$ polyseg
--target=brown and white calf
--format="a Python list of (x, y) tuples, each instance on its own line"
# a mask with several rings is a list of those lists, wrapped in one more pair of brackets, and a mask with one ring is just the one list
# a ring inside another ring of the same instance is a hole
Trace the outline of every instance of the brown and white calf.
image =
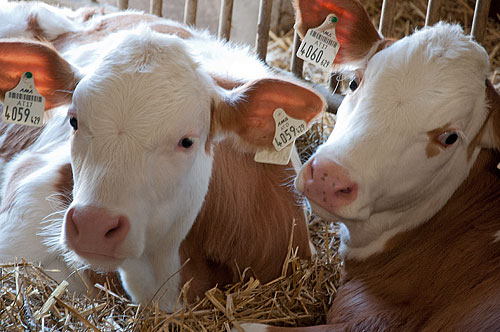
[(12, 23), (0, 26), (0, 96), (16, 86), (23, 72), (33, 73), (37, 88), (47, 101), (46, 123), (42, 129), (2, 124), (0, 149), (3, 167), (0, 219), (0, 262), (23, 257), (63, 271), (56, 278), (65, 278), (75, 262), (106, 271), (118, 269), (124, 288), (136, 302), (147, 302), (163, 286), (160, 308), (172, 311), (181, 285), (194, 277), (189, 295), (191, 299), (217, 284), (221, 285), (239, 280), (239, 270), (248, 267), (264, 282), (280, 275), (292, 227), (295, 221), (294, 247), (299, 247), (299, 256), (306, 258), (311, 255), (307, 228), (301, 202), (288, 185), (295, 175), (292, 165), (281, 166), (255, 163), (252, 158), (257, 148), (271, 148), (275, 129), (273, 111), (282, 107), (290, 116), (310, 122), (325, 108), (324, 99), (308, 88), (275, 75), (246, 49), (216, 40), (209, 35), (157, 17), (130, 12), (103, 15), (96, 12), (74, 12), (36, 3), (1, 3), (0, 21)]
[[(489, 72), (489, 60), (486, 51), (458, 26), (442, 23), (416, 31), (412, 35), (397, 41), (389, 41), (380, 36), (360, 3), (348, 0), (296, 0), (298, 30), (303, 36), (308, 29), (319, 26), (332, 12), (338, 17), (336, 32), (341, 46), (334, 67), (353, 75), (351, 88), (338, 111), (337, 123), (330, 137), (303, 167), (296, 181), (296, 188), (306, 195), (316, 213), (327, 219), (342, 221), (340, 252), (344, 261), (342, 284), (328, 313), (326, 325), (296, 329), (302, 331), (495, 331), (500, 328), (500, 172), (497, 168), (500, 158), (500, 96), (487, 79)], [(245, 331), (286, 331), (295, 329), (248, 324)]]

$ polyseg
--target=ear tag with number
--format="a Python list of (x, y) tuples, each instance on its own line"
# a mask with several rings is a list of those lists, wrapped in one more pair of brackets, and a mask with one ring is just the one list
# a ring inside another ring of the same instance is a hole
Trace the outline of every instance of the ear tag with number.
[(336, 23), (338, 22), (338, 18), (333, 14), (329, 14), (324, 22), (318, 27), (308, 30), (298, 50), (296, 55), (300, 58), (312, 64), (327, 70), (330, 70), (334, 60), (340, 47), (339, 43), (336, 37), (335, 31)]
[(271, 149), (259, 149), (256, 153), (254, 158), (255, 162), (285, 165), (289, 163), (290, 158), (294, 145), (296, 139), (306, 132), (307, 128), (307, 123), (304, 121), (290, 117), (283, 109), (279, 108), (274, 111), (273, 116), (276, 125), (275, 134), (273, 140), (273, 144), (275, 151)]
[(34, 78), (31, 72), (23, 73), (17, 87), (5, 93), (4, 105), (2, 113), (2, 121), (8, 123), (12, 123), (39, 127), (43, 125), (43, 118), (45, 107), (45, 99), (36, 89), (34, 82)]

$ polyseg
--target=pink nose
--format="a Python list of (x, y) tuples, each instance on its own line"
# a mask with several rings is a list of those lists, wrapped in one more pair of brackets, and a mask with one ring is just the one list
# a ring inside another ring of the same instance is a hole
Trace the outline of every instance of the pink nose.
[(126, 237), (130, 229), (130, 224), (127, 217), (112, 215), (108, 209), (91, 206), (77, 206), (72, 208), (67, 212), (65, 224), (65, 229), (68, 242), (71, 248), (76, 251), (79, 255), (89, 258), (103, 258), (102, 256), (113, 258), (120, 258), (118, 250), (120, 245)]
[(328, 211), (334, 212), (340, 207), (349, 205), (356, 199), (358, 191), (358, 185), (350, 179), (347, 169), (332, 161), (321, 157), (317, 157), (305, 165), (303, 187), (303, 192), (307, 198)]

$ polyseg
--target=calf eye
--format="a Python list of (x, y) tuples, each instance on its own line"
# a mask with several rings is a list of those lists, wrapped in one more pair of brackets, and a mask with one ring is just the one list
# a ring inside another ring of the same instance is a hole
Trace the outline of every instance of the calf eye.
[(189, 148), (193, 145), (193, 143), (192, 139), (186, 137), (182, 139), (181, 139), (179, 143), (179, 145), (183, 147), (184, 148), (188, 149)]
[(70, 117), (69, 122), (71, 126), (72, 126), (75, 131), (78, 129), (78, 122), (76, 118), (77, 117)]
[(358, 78), (356, 78), (352, 79), (349, 83), (349, 87), (351, 91), (355, 91), (358, 87), (359, 86), (359, 82)]
[(446, 147), (451, 145), (455, 143), (458, 139), (458, 135), (456, 132), (452, 131), (447, 131), (449, 132), (445, 132), (439, 135), (437, 139), (438, 139), (439, 143)]

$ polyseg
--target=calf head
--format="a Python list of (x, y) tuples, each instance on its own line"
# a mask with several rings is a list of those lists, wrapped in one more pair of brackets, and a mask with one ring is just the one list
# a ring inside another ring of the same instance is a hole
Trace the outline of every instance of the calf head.
[[(0, 86), (1, 94), (15, 86), (22, 71), (32, 71), (38, 88), (46, 97), (49, 108), (68, 102), (68, 129), (73, 131), (71, 142), (71, 159), (74, 181), (73, 200), (66, 212), (60, 241), (76, 253), (72, 259), (81, 260), (106, 270), (117, 268), (126, 258), (138, 258), (157, 248), (175, 251), (191, 226), (203, 203), (211, 175), (213, 142), (228, 137), (239, 143), (240, 148), (253, 151), (260, 147), (272, 147), (275, 124), (272, 115), (277, 106), (285, 109), (290, 115), (310, 122), (324, 107), (323, 99), (307, 88), (277, 79), (265, 79), (249, 82), (233, 90), (226, 90), (216, 85), (213, 79), (194, 62), (183, 40), (142, 28), (137, 30), (118, 33), (90, 72), (84, 74), (68, 63), (51, 46), (36, 42), (4, 41), (0, 43), (0, 61), (5, 69)], [(19, 59), (30, 59), (22, 64)]]
[[(350, 231), (350, 245), (365, 245), (383, 233), (398, 228), (403, 229), (424, 221), (437, 212), (466, 177), (481, 147), (493, 147), (493, 135), (483, 135), (494, 121), (498, 121), (498, 115), (489, 113), (485, 91), (493, 89), (485, 83), (489, 68), (488, 56), (484, 49), (463, 32), (459, 26), (442, 23), (415, 32), (409, 36), (397, 41), (388, 40), (379, 35), (362, 6), (357, 1), (337, 0), (300, 0), (295, 2), (298, 31), (303, 35), (309, 28), (318, 27), (331, 12), (338, 17), (336, 31), (340, 46), (339, 55), (333, 64), (334, 68), (352, 77), (349, 91), (338, 111), (336, 126), (329, 138), (303, 167), (296, 181), (296, 187), (307, 196), (316, 212), (327, 218), (340, 217)], [(355, 239), (357, 233), (363, 234)]]

